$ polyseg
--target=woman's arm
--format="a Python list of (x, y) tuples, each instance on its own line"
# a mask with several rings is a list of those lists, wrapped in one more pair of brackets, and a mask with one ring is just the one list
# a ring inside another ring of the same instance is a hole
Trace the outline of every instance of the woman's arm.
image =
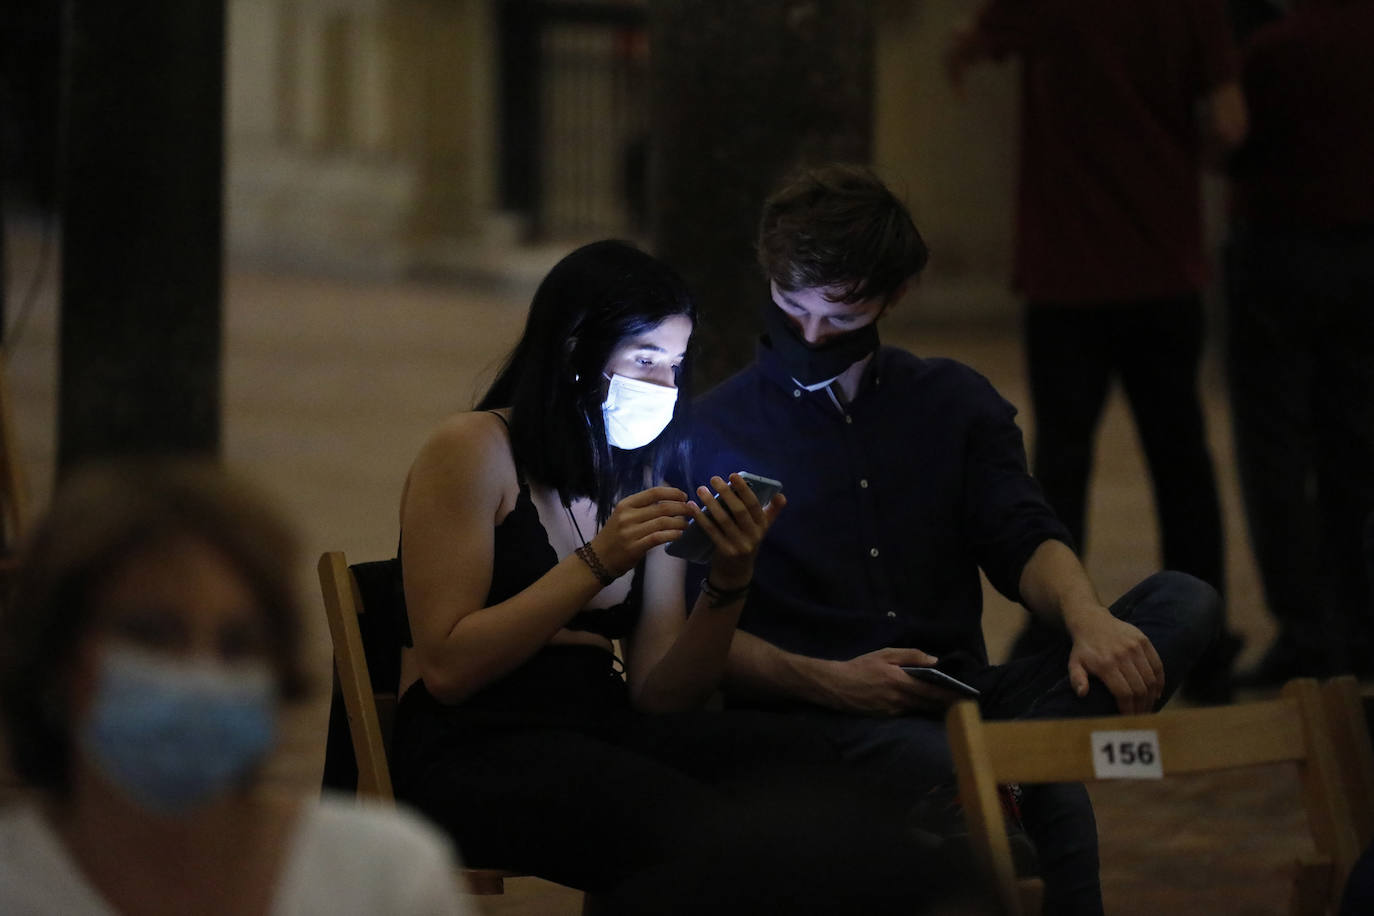
[[(423, 447), (412, 468), (402, 505), (404, 587), (419, 671), (429, 691), (442, 702), (456, 702), (512, 670), (535, 653), (604, 587), (581, 557), (571, 554), (524, 590), (497, 605), (483, 607), (492, 577), (496, 520), (515, 485), (516, 474), (505, 433), (492, 418), (476, 413), (459, 415), (439, 429)], [(646, 550), (673, 538), (685, 523), (685, 493), (663, 486), (624, 499), (592, 544), (606, 568), (618, 575), (633, 567)]]
[[(661, 550), (653, 550), (646, 559), (643, 610), (632, 638), (625, 640), (628, 681), (635, 706), (647, 712), (665, 712), (697, 707), (706, 701), (720, 684), (752, 574), (757, 549), (772, 522), (787, 501), (780, 494), (766, 507), (760, 506), (743, 480), (732, 474), (735, 487), (726, 487), (720, 477), (711, 480), (729, 513), (714, 513), (720, 518), (703, 520), (700, 510), (692, 506), (693, 517), (706, 527), (715, 545), (706, 587), (699, 595), (690, 616), (685, 615), (684, 582), (687, 564)], [(705, 502), (710, 494), (698, 493)]]

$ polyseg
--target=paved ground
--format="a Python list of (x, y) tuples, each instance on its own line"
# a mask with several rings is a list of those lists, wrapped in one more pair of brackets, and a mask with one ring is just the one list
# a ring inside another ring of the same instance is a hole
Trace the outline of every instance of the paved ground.
[[(312, 561), (325, 549), (344, 549), (352, 560), (390, 556), (397, 540), (397, 502), (408, 464), (427, 432), (447, 412), (467, 408), (519, 332), (530, 290), (528, 269), (512, 280), (465, 287), (450, 281), (384, 283), (272, 274), (232, 265), (227, 275), (224, 394), (224, 453), (229, 462), (269, 486), (300, 525), (308, 559), (300, 573), (310, 609), (319, 608)], [(1110, 912), (1118, 914), (1193, 913), (1265, 914), (1286, 912), (1286, 867), (1302, 848), (1296, 782), (1279, 771), (1241, 780), (1197, 779), (1162, 785), (1129, 784), (1095, 791), (1102, 838), (1103, 877)], [(1092, 542), (1088, 565), (1105, 598), (1114, 597), (1159, 566), (1148, 481), (1120, 398), (1113, 401), (1103, 427), (1089, 524)], [(56, 268), (51, 258), (33, 296), (31, 315), (9, 354), (9, 374), (21, 446), (34, 497), (41, 505), (50, 487), (54, 446)], [(1016, 329), (925, 327), (914, 303), (884, 331), (886, 340), (927, 354), (959, 357), (985, 373), (1026, 416), (1027, 401)], [(1215, 374), (1209, 371), (1205, 393), (1227, 524), (1232, 624), (1250, 640), (1245, 657), (1251, 659), (1270, 637), (1241, 521), (1228, 440), (1227, 418)], [(297, 715), (275, 772), (282, 779), (309, 785), (318, 778), (321, 708), (318, 704)], [(577, 913), (578, 896), (541, 881), (511, 881), (507, 897), (485, 901), (489, 913)], [(10, 237), (9, 318), (13, 321), (39, 262), (40, 235), (32, 225), (19, 225)], [(994, 655), (1005, 647), (1023, 612), (992, 595), (986, 623)], [(321, 683), (328, 684), (328, 642), (320, 620), (314, 642)]]

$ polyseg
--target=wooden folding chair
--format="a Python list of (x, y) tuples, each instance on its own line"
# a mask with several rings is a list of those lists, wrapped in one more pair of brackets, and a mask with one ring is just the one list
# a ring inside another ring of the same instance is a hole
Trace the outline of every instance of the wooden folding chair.
[(1359, 847), (1363, 849), (1374, 842), (1374, 743), (1371, 739), (1370, 720), (1358, 681), (1351, 674), (1330, 679), (1322, 685), (1322, 692), (1345, 787), (1346, 798), (1350, 804)]
[[(394, 803), (388, 760), (390, 730), (397, 699), (394, 689), (376, 689), (370, 674), (359, 619), (366, 611), (357, 580), (342, 551), (325, 552), (318, 562), (318, 574), (333, 647), (334, 666), (346, 713), (358, 771), (357, 790), (359, 795)], [(498, 895), (504, 893), (504, 879), (527, 876), (522, 872), (500, 869), (463, 869), (463, 875), (470, 893), (477, 895)], [(399, 642), (394, 648), (399, 656)]]
[(2, 354), (0, 354), (0, 586), (8, 581), (15, 568), (15, 548), (27, 527), (29, 520), (28, 495), (19, 452), (18, 439), (8, 387), (7, 368)]
[(1110, 778), (1155, 778), (1285, 762), (1295, 764), (1301, 775), (1305, 807), (1318, 856), (1298, 862), (1290, 908), (1295, 913), (1320, 913), (1334, 906), (1360, 849), (1341, 779), (1338, 760), (1324, 711), (1321, 691), (1315, 681), (1304, 679), (1288, 683), (1279, 699), (1236, 705), (1168, 711), (1145, 715), (1071, 719), (984, 722), (975, 703), (961, 701), (947, 714), (947, 727), (971, 839), (977, 854), (995, 882), (998, 895), (1008, 914), (1022, 913), (996, 787), (1006, 783), (1087, 782)]

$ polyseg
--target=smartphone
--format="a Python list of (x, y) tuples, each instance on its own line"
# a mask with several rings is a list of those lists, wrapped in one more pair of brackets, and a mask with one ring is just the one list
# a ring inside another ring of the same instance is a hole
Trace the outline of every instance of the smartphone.
[(967, 697), (980, 697), (980, 690), (944, 672), (932, 667), (902, 666), (903, 670), (915, 679), (951, 690)]
[[(692, 520), (681, 536), (667, 546), (666, 551), (669, 555), (685, 559), (690, 562), (703, 564), (709, 561), (714, 550), (714, 544), (706, 533)], [(777, 480), (741, 471), (740, 475), (755, 495), (761, 505), (766, 506), (774, 495), (782, 491), (782, 483)], [(709, 514), (710, 508), (704, 506), (703, 511)]]

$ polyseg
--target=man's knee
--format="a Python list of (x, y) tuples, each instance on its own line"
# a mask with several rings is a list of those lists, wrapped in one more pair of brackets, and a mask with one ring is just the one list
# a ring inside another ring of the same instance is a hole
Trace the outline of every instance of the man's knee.
[(1195, 576), (1177, 571), (1163, 571), (1148, 577), (1123, 597), (1113, 609), (1117, 616), (1139, 627), (1149, 635), (1159, 650), (1161, 640), (1166, 640), (1189, 657), (1196, 658), (1218, 637), (1223, 625), (1223, 608), (1221, 598), (1215, 588)]

